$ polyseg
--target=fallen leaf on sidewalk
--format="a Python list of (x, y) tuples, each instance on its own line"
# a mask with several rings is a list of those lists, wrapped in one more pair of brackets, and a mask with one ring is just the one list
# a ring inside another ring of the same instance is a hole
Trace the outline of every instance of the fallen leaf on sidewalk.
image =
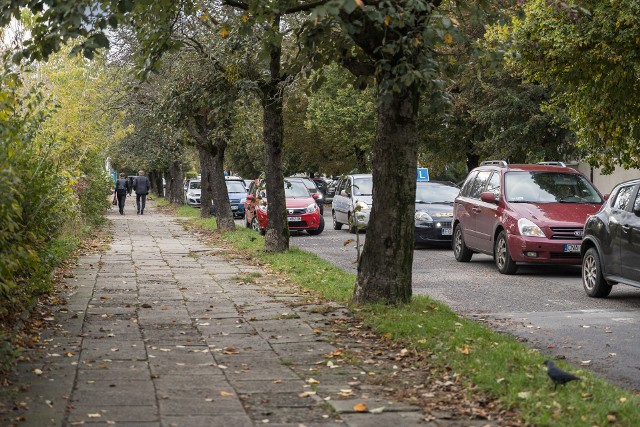
[(307, 383), (312, 384), (318, 384), (321, 382), (313, 378), (309, 378), (307, 381)]
[(86, 415), (90, 418), (100, 418), (101, 416), (101, 414), (97, 413), (89, 413)]
[(229, 392), (223, 391), (222, 390), (219, 394), (220, 396), (225, 397), (229, 397), (234, 395), (234, 394)]
[(149, 303), (145, 303), (140, 306), (143, 308), (152, 308), (152, 305), (148, 304)]
[(233, 347), (231, 346), (229, 347), (225, 347), (223, 350), (223, 354), (239, 354), (239, 351)]
[(310, 391), (304, 391), (306, 392), (301, 392), (298, 396), (302, 398), (305, 398), (316, 394), (316, 392)]
[(362, 403), (357, 403), (359, 404), (354, 405), (353, 410), (357, 412), (368, 412), (368, 407), (366, 404)]

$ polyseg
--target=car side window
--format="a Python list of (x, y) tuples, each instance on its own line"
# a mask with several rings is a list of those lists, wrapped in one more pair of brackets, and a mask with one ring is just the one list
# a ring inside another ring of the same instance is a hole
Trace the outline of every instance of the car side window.
[(496, 198), (496, 200), (500, 197), (501, 189), (500, 178), (501, 180), (501, 174), (498, 172), (494, 172), (491, 176), (487, 185), (487, 187), (485, 191), (489, 191), (493, 193)]
[(480, 171), (474, 181), (469, 190), (469, 196), (467, 197), (479, 199), (482, 192), (486, 184), (490, 177), (491, 171)]
[(626, 210), (629, 205), (631, 194), (632, 194), (633, 186), (626, 186), (621, 188), (616, 195), (615, 199), (612, 206), (615, 209), (622, 210)]
[(469, 195), (470, 188), (471, 188), (476, 176), (477, 176), (477, 172), (471, 172), (467, 178), (460, 191), (460, 196), (464, 197), (468, 197)]
[(634, 202), (633, 211), (636, 212), (640, 211), (640, 191), (638, 191), (638, 194), (637, 194)]

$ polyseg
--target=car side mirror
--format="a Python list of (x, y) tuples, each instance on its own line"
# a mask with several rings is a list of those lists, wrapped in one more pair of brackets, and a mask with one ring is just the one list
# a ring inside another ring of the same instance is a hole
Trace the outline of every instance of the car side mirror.
[(609, 200), (610, 196), (610, 194), (605, 194), (603, 197), (604, 200), (607, 201)]
[(493, 203), (493, 204), (497, 203), (498, 199), (498, 198), (494, 193), (489, 191), (486, 191), (481, 193), (480, 198), (483, 202), (488, 203)]

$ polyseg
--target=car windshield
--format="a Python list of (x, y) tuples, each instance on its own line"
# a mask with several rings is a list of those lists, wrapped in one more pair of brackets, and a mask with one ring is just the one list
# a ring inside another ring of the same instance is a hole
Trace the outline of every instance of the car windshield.
[(191, 181), (189, 184), (189, 189), (201, 189), (201, 182), (199, 181)]
[(304, 184), (311, 193), (317, 192), (318, 191), (318, 187), (316, 186), (315, 182), (309, 179), (304, 179), (302, 180)]
[(435, 183), (418, 183), (416, 190), (416, 203), (453, 203), (455, 198), (459, 194), (459, 189), (456, 187)]
[(523, 172), (510, 172), (505, 175), (505, 193), (507, 202), (520, 203), (580, 203), (587, 204), (602, 203), (602, 199), (591, 183), (583, 176), (578, 174), (562, 172)]
[(246, 192), (246, 189), (243, 183), (239, 181), (231, 181), (227, 180), (226, 183), (228, 193), (242, 193)]
[(355, 178), (353, 186), (354, 196), (371, 196), (372, 194), (373, 182), (371, 177), (367, 177), (365, 178)]
[(291, 181), (285, 180), (285, 197), (289, 198), (292, 197), (310, 197), (309, 191), (308, 191), (306, 186), (300, 181)]

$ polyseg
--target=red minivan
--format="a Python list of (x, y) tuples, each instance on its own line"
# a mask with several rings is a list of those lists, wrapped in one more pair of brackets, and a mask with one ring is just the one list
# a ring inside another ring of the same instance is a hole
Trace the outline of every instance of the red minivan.
[(531, 165), (510, 165), (503, 161), (488, 161), (470, 172), (454, 204), (453, 236), (452, 245), (455, 258), (461, 262), (469, 262), (474, 252), (492, 255), (501, 274), (515, 274), (518, 263), (538, 263), (581, 264), (580, 249), (584, 225), (588, 217), (598, 211), (604, 201), (601, 195), (585, 176), (559, 162), (553, 162)]

